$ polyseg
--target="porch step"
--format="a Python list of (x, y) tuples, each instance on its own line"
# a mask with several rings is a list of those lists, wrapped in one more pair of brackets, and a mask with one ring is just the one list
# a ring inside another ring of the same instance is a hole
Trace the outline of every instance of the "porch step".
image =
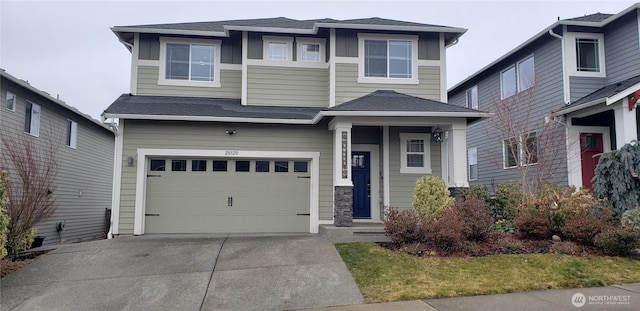
[(383, 223), (354, 223), (352, 227), (337, 227), (333, 225), (320, 225), (319, 229), (319, 233), (331, 241), (335, 243), (366, 242), (389, 242), (390, 240), (385, 236)]

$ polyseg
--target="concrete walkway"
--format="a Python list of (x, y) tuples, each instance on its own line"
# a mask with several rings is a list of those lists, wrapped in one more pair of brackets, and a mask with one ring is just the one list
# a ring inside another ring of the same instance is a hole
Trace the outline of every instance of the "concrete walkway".
[(346, 267), (331, 242), (321, 236), (309, 234), (272, 236), (152, 235), (121, 238), (60, 246), (22, 269), (0, 280), (0, 310), (287, 310), (363, 303), (362, 296)]
[(574, 289), (552, 290), (518, 293), (438, 299), (419, 300), (337, 307), (310, 309), (317, 311), (381, 311), (385, 310), (406, 311), (468, 311), (518, 310), (516, 311), (543, 310), (571, 311), (594, 310), (635, 311), (640, 310), (640, 283), (634, 283), (607, 287)]

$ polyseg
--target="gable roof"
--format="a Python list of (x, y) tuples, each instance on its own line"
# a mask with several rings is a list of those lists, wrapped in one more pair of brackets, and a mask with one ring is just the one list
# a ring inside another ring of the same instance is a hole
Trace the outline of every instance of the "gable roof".
[(544, 36), (548, 35), (558, 26), (565, 25), (594, 27), (603, 27), (616, 20), (637, 9), (640, 9), (640, 3), (636, 3), (628, 8), (616, 14), (609, 14), (597, 13), (580, 17), (559, 20), (535, 35), (513, 49), (469, 76), (448, 89), (449, 93), (455, 92), (466, 85), (466, 83), (495, 66), (507, 58), (518, 52), (536, 40)]
[(368, 111), (391, 112), (462, 112), (476, 113), (479, 111), (463, 107), (440, 102), (400, 93), (390, 90), (379, 90), (369, 94), (327, 109), (327, 111)]
[(28, 90), (44, 98), (50, 102), (87, 120), (110, 132), (113, 132), (111, 128), (107, 125), (93, 118), (89, 115), (82, 112), (76, 108), (67, 104), (63, 101), (57, 98), (53, 97), (48, 93), (38, 89), (33, 86), (26, 81), (13, 76), (9, 74), (3, 69), (0, 68), (0, 77), (4, 78), (18, 85), (23, 88)]
[(561, 115), (569, 113), (599, 104), (605, 103), (608, 105), (618, 100), (619, 95), (623, 97), (640, 89), (640, 75), (619, 82), (610, 84), (603, 87), (571, 103), (565, 108), (556, 113)]

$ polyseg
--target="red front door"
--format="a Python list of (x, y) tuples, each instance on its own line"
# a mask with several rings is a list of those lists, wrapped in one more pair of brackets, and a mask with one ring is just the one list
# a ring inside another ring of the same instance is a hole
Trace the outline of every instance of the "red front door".
[(599, 154), (603, 153), (603, 136), (599, 133), (580, 133), (581, 169), (582, 167), (582, 184), (584, 188), (589, 189), (593, 191), (593, 180), (595, 176), (595, 169), (598, 163), (600, 157)]

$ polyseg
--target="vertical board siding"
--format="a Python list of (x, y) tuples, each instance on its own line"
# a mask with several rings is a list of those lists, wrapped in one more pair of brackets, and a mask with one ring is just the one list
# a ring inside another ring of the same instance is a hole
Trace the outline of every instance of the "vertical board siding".
[(153, 66), (138, 66), (137, 91), (137, 95), (145, 95), (176, 96), (199, 97), (226, 98), (240, 98), (241, 90), (241, 80), (242, 72), (239, 70), (220, 70), (220, 77), (221, 87), (198, 87), (180, 86), (158, 85), (159, 71), (159, 67)]
[[(2, 78), (2, 112), (0, 112), (0, 128), (3, 135), (12, 135), (18, 139), (31, 140), (38, 146), (45, 146), (48, 142), (60, 145), (57, 158), (60, 169), (55, 180), (56, 189), (53, 193), (57, 207), (56, 211), (50, 219), (36, 225), (36, 235), (45, 236), (44, 244), (68, 243), (99, 239), (107, 232), (106, 209), (111, 207), (114, 136), (112, 132), (93, 123), (24, 88)], [(25, 109), (25, 99), (41, 106), (40, 136), (36, 138), (23, 132)], [(77, 149), (66, 146), (67, 120), (77, 121)], [(7, 89), (16, 95), (16, 112), (5, 110), (4, 103)], [(61, 235), (57, 235), (56, 226), (58, 221), (66, 221), (66, 229)], [(81, 197), (78, 191), (82, 191)]]
[(253, 66), (248, 66), (248, 104), (255, 105), (265, 105), (311, 107), (328, 107), (329, 70), (327, 69), (282, 67), (264, 66)]
[(418, 76), (420, 84), (387, 84), (365, 83), (358, 83), (358, 64), (350, 64), (338, 63), (336, 66), (336, 104), (340, 104), (371, 93), (381, 89), (387, 89), (394, 90), (398, 92), (433, 100), (440, 101), (440, 68), (435, 66), (420, 66), (418, 69)]
[(585, 77), (569, 76), (570, 86), (570, 98), (571, 102), (576, 101), (585, 96), (605, 86), (606, 78)]
[(605, 50), (607, 77), (607, 84), (615, 83), (636, 76), (640, 74), (640, 39), (638, 31), (638, 9), (619, 20), (612, 23), (605, 28)]
[[(133, 234), (133, 225), (136, 185), (136, 166), (127, 166), (125, 162), (127, 156), (137, 157), (137, 148), (172, 149), (232, 150), (320, 152), (319, 199), (319, 211), (321, 220), (333, 220), (333, 162), (332, 158), (333, 150), (333, 139), (332, 132), (326, 129), (326, 124), (317, 126), (295, 125), (271, 125), (189, 122), (143, 121), (130, 120), (125, 120), (124, 142), (123, 151), (120, 220), (119, 234)], [(237, 134), (230, 136), (224, 133), (229, 128), (236, 130)]]

